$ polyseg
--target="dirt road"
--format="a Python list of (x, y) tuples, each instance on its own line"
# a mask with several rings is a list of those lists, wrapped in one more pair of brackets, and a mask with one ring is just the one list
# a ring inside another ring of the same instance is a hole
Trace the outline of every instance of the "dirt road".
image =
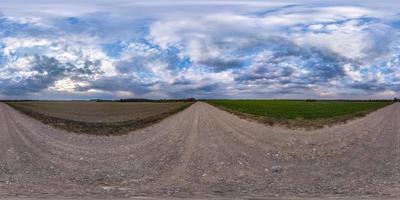
[(244, 120), (204, 103), (198, 102), (185, 110), (147, 128), (133, 132), (127, 135), (111, 137), (101, 137), (70, 133), (54, 129), (17, 112), (5, 104), (0, 104), (0, 197), (28, 196), (33, 197), (55, 196), (74, 197), (84, 196), (99, 197), (125, 197), (140, 196), (163, 197), (197, 197), (201, 198), (224, 197), (322, 196), (351, 196), (400, 197), (400, 104), (396, 103), (375, 112), (364, 118), (358, 119), (342, 125), (312, 131), (290, 130), (265, 126)]

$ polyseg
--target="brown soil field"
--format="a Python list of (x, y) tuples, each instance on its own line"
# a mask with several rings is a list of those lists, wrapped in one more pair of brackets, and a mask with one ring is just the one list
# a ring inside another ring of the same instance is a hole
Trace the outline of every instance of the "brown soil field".
[(179, 109), (184, 106), (188, 105), (188, 103), (175, 102), (171, 103), (134, 102), (126, 102), (122, 103), (118, 102), (100, 102), (78, 101), (35, 101), (29, 102), (10, 102), (8, 104), (16, 108), (28, 109), (32, 111), (55, 117), (60, 118), (78, 121), (89, 122), (115, 122), (128, 121), (134, 119), (141, 119), (157, 115), (164, 112), (168, 112), (175, 109)]
[(400, 103), (395, 103), (369, 114), (365, 117), (353, 120), (347, 123), (310, 131), (270, 127), (242, 119), (205, 103), (198, 102), (183, 111), (164, 119), (160, 122), (128, 134), (110, 137), (102, 137), (84, 134), (75, 134), (62, 130), (55, 129), (17, 111), (5, 104), (0, 104), (0, 197), (69, 198), (117, 198), (150, 197), (156, 199), (166, 198), (231, 199), (320, 199), (336, 198), (347, 199), (400, 199)]
[(20, 102), (8, 102), (7, 104), (24, 113), (54, 127), (77, 133), (84, 133), (98, 135), (109, 135), (124, 134), (129, 131), (145, 127), (159, 121), (164, 118), (176, 113), (188, 107), (191, 103), (185, 102), (152, 103), (146, 102), (99, 102), (77, 101), (25, 101)]

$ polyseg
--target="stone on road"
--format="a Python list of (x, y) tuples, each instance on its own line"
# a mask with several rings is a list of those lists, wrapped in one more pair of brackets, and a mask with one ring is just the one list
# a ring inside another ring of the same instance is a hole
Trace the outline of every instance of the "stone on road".
[(52, 128), (18, 112), (4, 104), (0, 104), (0, 197), (87, 197), (120, 198), (140, 196), (149, 197), (190, 197), (209, 198), (295, 196), (351, 196), (400, 197), (400, 104), (396, 103), (372, 113), (365, 117), (332, 127), (309, 131), (269, 127), (242, 119), (204, 103), (198, 102), (185, 110), (149, 127), (125, 135), (108, 137), (76, 134)]

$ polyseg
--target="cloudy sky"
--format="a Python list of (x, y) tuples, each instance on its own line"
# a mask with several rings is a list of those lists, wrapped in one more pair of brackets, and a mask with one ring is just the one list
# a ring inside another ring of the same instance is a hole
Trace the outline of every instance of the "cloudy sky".
[(392, 98), (400, 95), (400, 5), (397, 1), (339, 0), (332, 4), (327, 1), (295, 0), (272, 1), (210, 0), (144, 0), (140, 1), (122, 0), (0, 0), (0, 99), (80, 99), (103, 98), (109, 99), (126, 98), (181, 98), (185, 97), (208, 98), (319, 98), (324, 99), (347, 98), (353, 99), (368, 98)]

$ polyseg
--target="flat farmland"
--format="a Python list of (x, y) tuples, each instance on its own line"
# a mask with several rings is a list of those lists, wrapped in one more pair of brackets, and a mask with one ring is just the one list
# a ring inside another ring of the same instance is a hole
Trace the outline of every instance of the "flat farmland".
[(346, 121), (357, 117), (361, 117), (371, 112), (388, 105), (392, 103), (388, 101), (317, 101), (295, 100), (210, 100), (206, 102), (241, 116), (251, 118), (270, 125), (279, 124), (291, 127), (306, 127), (304, 128), (320, 127)]
[(133, 130), (147, 126), (186, 108), (192, 104), (187, 102), (168, 102), (164, 103), (146, 102), (100, 102), (78, 101), (22, 101), (18, 102), (8, 102), (9, 105), (20, 111), (45, 123), (59, 128), (78, 133), (86, 133), (98, 135), (105, 135), (122, 134), (128, 131)]

